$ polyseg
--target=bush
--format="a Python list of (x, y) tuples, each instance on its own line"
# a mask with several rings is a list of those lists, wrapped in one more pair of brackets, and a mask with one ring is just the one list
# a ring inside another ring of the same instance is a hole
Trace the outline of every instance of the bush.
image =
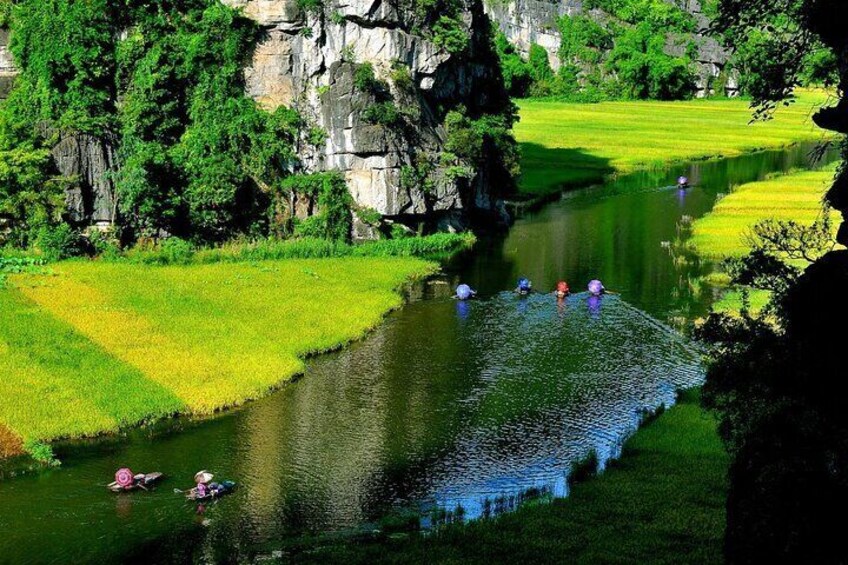
[(359, 90), (365, 92), (372, 92), (378, 84), (373, 65), (369, 62), (358, 64), (354, 70), (353, 81), (354, 87)]
[(452, 54), (457, 54), (465, 51), (468, 47), (470, 43), (470, 38), (464, 23), (459, 15), (453, 16), (442, 15), (433, 25), (432, 30), (432, 35), (433, 43)]
[(106, 231), (96, 230), (92, 230), (88, 236), (89, 246), (95, 255), (107, 258), (113, 258), (120, 255), (120, 243), (114, 230), (111, 229)]
[(50, 445), (38, 441), (30, 440), (25, 443), (24, 448), (27, 453), (37, 462), (51, 466), (59, 466), (60, 462), (55, 457), (55, 455)]
[(171, 264), (184, 264), (190, 262), (193, 255), (194, 249), (193, 245), (187, 241), (174, 236), (163, 241), (160, 245), (161, 251)]
[(44, 226), (39, 229), (36, 236), (35, 241), (36, 248), (49, 260), (56, 261), (83, 254), (84, 250), (83, 242), (79, 232), (78, 232), (66, 224), (61, 224), (54, 226)]
[(397, 125), (402, 122), (401, 115), (394, 103), (389, 101), (375, 103), (368, 106), (363, 113), (363, 118), (366, 122), (377, 125), (382, 125), (386, 127), (391, 127)]
[(322, 238), (337, 241), (347, 241), (350, 237), (352, 226), (352, 208), (353, 200), (349, 192), (344, 178), (340, 173), (334, 172), (293, 175), (284, 181), (281, 188), (282, 193), (287, 194), (291, 192), (309, 196), (317, 199), (319, 213), (298, 223), (294, 229), (297, 236)]
[(395, 86), (398, 90), (406, 92), (412, 90), (414, 86), (414, 83), (410, 68), (406, 65), (400, 62), (395, 62), (392, 67), (390, 77)]
[(532, 81), (529, 65), (520, 55), (512, 44), (508, 40), (503, 32), (493, 23), (493, 32), (495, 35), (495, 48), (499, 59), (505, 87), (511, 96), (518, 97), (522, 97), (526, 96)]

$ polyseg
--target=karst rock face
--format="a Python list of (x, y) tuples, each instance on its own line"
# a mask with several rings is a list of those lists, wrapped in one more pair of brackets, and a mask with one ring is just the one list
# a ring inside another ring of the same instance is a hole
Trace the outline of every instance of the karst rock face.
[[(478, 216), (498, 222), (508, 220), (498, 191), (512, 179), (490, 179), (484, 170), (458, 177), (438, 161), (445, 150), (446, 132), (443, 123), (447, 110), (463, 107), (471, 113), (485, 113), (506, 99), (497, 63), (491, 52), (491, 25), (480, 0), (466, 0), (460, 21), (470, 39), (469, 48), (455, 55), (432, 41), (432, 32), (419, 30), (411, 3), (392, 3), (382, 0), (326, 0), (307, 12), (294, 0), (221, 0), (225, 4), (239, 9), (262, 27), (262, 37), (245, 72), (247, 94), (270, 112), (282, 105), (296, 109), (310, 127), (324, 132), (327, 140), (316, 145), (304, 142), (299, 148), (300, 168), (303, 172), (338, 171), (344, 174), (358, 210), (366, 209), (413, 226), (426, 221), (443, 229), (465, 228), (470, 217)], [(84, 137), (65, 138), (53, 153), (60, 171), (81, 180), (80, 186), (67, 196), (70, 217), (80, 223), (94, 224), (114, 221), (116, 212), (115, 191), (108, 170), (119, 167), (114, 140), (95, 140)], [(376, 77), (391, 90), (385, 94), (405, 116), (402, 124), (386, 125), (367, 120), (366, 109), (376, 103), (374, 95), (355, 85), (356, 68), (365, 63), (372, 64)], [(6, 97), (16, 74), (15, 64), (7, 49), (8, 30), (0, 30), (0, 99)], [(427, 184), (402, 181), (403, 172), (414, 166), (421, 170), (424, 162), (427, 175)], [(357, 220), (357, 237), (373, 237), (377, 233)], [(411, 79), (402, 89), (391, 74), (398, 69)]]
[[(486, 11), (503, 32), (507, 38), (526, 57), (532, 44), (538, 44), (548, 52), (549, 60), (555, 71), (560, 66), (559, 55), (561, 40), (558, 21), (562, 16), (586, 15), (602, 23), (611, 17), (599, 9), (590, 9), (583, 0), (487, 0)], [(698, 32), (681, 38), (670, 36), (666, 51), (673, 55), (682, 55), (689, 41), (693, 41), (697, 49), (696, 60), (697, 96), (716, 94), (715, 89), (724, 88), (727, 95), (733, 96), (739, 93), (736, 77), (727, 67), (729, 54), (714, 37), (708, 35), (709, 20), (702, 11), (701, 0), (665, 0), (680, 7), (693, 16)], [(717, 88), (716, 83), (722, 83)]]
[[(485, 212), (501, 218), (503, 205), (495, 195), (498, 187), (480, 172), (472, 179), (454, 178), (435, 163), (428, 171), (431, 181), (426, 189), (403, 182), (403, 170), (422, 162), (436, 163), (445, 146), (444, 109), (461, 105), (470, 109), (489, 106), (491, 96), (503, 96), (502, 91), (493, 93), (487, 85), (501, 82), (496, 63), (489, 55), (489, 22), (480, 0), (468, 0), (462, 20), (472, 44), (463, 55), (453, 55), (427, 38), (425, 33), (416, 32), (409, 8), (382, 0), (334, 0), (306, 13), (295, 0), (222, 0), (258, 22), (266, 32), (254, 54), (252, 65), (246, 71), (247, 93), (269, 111), (283, 105), (296, 109), (308, 122), (326, 132), (326, 141), (317, 147), (305, 147), (300, 154), (305, 171), (341, 170), (357, 206), (374, 210), (387, 217), (415, 221), (429, 217), (448, 227), (464, 225), (469, 212)], [(393, 103), (414, 117), (403, 128), (368, 122), (363, 112), (376, 100), (356, 86), (354, 77), (358, 66), (370, 62), (378, 79), (388, 84)], [(399, 68), (411, 78), (411, 84), (401, 88), (391, 76)]]

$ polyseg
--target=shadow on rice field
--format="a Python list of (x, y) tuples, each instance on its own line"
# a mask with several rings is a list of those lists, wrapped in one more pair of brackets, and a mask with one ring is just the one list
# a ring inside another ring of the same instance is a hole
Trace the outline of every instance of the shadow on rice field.
[(674, 102), (628, 101), (587, 104), (542, 100), (518, 100), (520, 120), (515, 127), (515, 134), (522, 147), (522, 177), (519, 189), (524, 196), (535, 197), (560, 191), (565, 188), (599, 182), (612, 173), (624, 173), (664, 166), (677, 162), (733, 156), (760, 149), (784, 147), (793, 143), (823, 139), (823, 134), (810, 120), (813, 110), (827, 101), (827, 94), (821, 91), (802, 91), (792, 106), (780, 109), (773, 120), (751, 124), (751, 110), (746, 100), (698, 100)]

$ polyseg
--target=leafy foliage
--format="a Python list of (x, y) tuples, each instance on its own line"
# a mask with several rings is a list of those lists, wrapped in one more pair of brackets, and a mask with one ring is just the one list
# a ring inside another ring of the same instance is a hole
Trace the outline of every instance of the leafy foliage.
[(353, 201), (348, 191), (344, 178), (340, 173), (327, 173), (301, 174), (288, 177), (281, 185), (281, 190), (285, 193), (295, 193), (315, 198), (317, 202), (318, 213), (301, 222), (295, 229), (296, 236), (322, 238), (334, 241), (344, 241), (349, 240), (352, 226), (352, 207)]
[(694, 90), (694, 77), (690, 69), (691, 61), (681, 57), (673, 57), (665, 52), (666, 39), (664, 35), (656, 33), (649, 23), (645, 21), (623, 32), (616, 42), (607, 64), (609, 69), (616, 74), (627, 96), (631, 98), (669, 100), (691, 97)]
[(444, 48), (448, 52), (452, 54), (456, 54), (464, 52), (468, 47), (470, 43), (469, 34), (463, 21), (459, 15), (443, 15), (432, 25), (433, 38), (433, 42), (437, 45)]
[(29, 144), (24, 144), (8, 149), (0, 148), (0, 216), (10, 219), (12, 233), (11, 240), (19, 246), (25, 246), (31, 243), (38, 229), (45, 226), (52, 226), (59, 222), (64, 206), (64, 189), (66, 182), (57, 178), (50, 174), (50, 154), (46, 149), (36, 148)]
[(528, 94), (535, 97), (556, 96), (579, 101), (626, 98), (681, 99), (690, 97), (694, 90), (695, 78), (691, 70), (694, 54), (688, 49), (680, 57), (666, 53), (670, 36), (695, 32), (695, 25), (691, 16), (675, 4), (658, 0), (594, 0), (583, 4), (586, 10), (601, 9), (607, 14), (604, 18), (587, 15), (564, 15), (557, 20), (561, 41), (558, 54), (561, 65), (556, 73), (552, 70), (545, 48), (531, 44), (526, 64), (504, 44), (498, 47), (504, 77), (529, 77), (529, 85), (518, 82), (519, 88), (510, 89), (516, 95)]
[(833, 84), (838, 78), (836, 73), (838, 66), (834, 48), (844, 44), (843, 22), (848, 13), (844, 4), (829, 1), (791, 0), (765, 1), (712, 0), (710, 8), (714, 16), (713, 32), (721, 37), (726, 46), (736, 51), (734, 63), (742, 69), (743, 89), (752, 96), (759, 111), (754, 116), (768, 118), (779, 104), (792, 100), (795, 86), (812, 83)]
[(531, 72), (528, 64), (521, 56), (499, 28), (493, 28), (496, 49), (499, 59), (505, 87), (511, 96), (524, 97), (528, 92), (532, 81)]
[[(519, 163), (520, 157), (511, 132), (512, 116), (496, 115), (484, 115), (477, 119), (469, 118), (463, 108), (448, 113), (444, 122), (448, 134), (445, 146), (446, 151), (477, 167), (494, 166), (508, 177), (516, 177), (520, 172)], [(498, 157), (498, 163), (489, 162), (494, 155)]]
[[(243, 70), (260, 35), (256, 24), (216, 0), (138, 0), (77, 2), (70, 0), (23, 0), (12, 8), (12, 48), (22, 73), (2, 113), (0, 135), (4, 147), (26, 148), (3, 154), (6, 176), (17, 170), (12, 186), (17, 198), (35, 199), (34, 192), (45, 192), (40, 209), (45, 210), (59, 192), (50, 183), (50, 160), (43, 151), (59, 132), (82, 133), (119, 140), (120, 171), (115, 177), (122, 214), (137, 236), (177, 235), (200, 242), (220, 241), (240, 233), (261, 233), (266, 230), (271, 188), (288, 175), (295, 162), (294, 144), (303, 125), (296, 113), (283, 107), (269, 114), (244, 95)], [(10, 198), (2, 198), (4, 208), (20, 207)], [(53, 209), (38, 214), (57, 220)], [(21, 219), (17, 222), (25, 226), (34, 222)]]

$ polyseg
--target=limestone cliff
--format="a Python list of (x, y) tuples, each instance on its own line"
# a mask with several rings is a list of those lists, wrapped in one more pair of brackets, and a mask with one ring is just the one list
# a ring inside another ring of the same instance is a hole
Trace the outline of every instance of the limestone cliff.
[[(556, 70), (560, 67), (559, 54), (561, 38), (557, 21), (560, 17), (587, 14), (600, 22), (609, 17), (599, 9), (587, 9), (582, 0), (486, 0), (486, 12), (524, 56), (528, 55), (531, 44), (537, 44), (547, 50), (552, 67)], [(715, 88), (724, 88), (729, 96), (738, 94), (738, 86), (734, 77), (727, 67), (729, 55), (714, 38), (705, 34), (710, 20), (702, 13), (700, 0), (665, 0), (681, 7), (694, 17), (698, 33), (686, 38), (687, 42), (675, 41), (681, 38), (669, 37), (667, 51), (674, 55), (681, 55), (690, 38), (697, 45), (696, 67), (698, 97), (714, 93)]]
[[(472, 118), (503, 111), (510, 106), (491, 46), (491, 25), (480, 0), (463, 0), (458, 22), (468, 41), (467, 48), (452, 51), (436, 42), (432, 30), (423, 29), (421, 13), (413, 2), (401, 3), (384, 0), (329, 0), (313, 3), (309, 9), (296, 0), (220, 0), (260, 24), (262, 36), (245, 71), (246, 93), (269, 111), (283, 105), (295, 108), (312, 131), (324, 131), (326, 140), (318, 144), (302, 142), (295, 169), (305, 172), (336, 170), (344, 174), (358, 211), (366, 210), (412, 226), (425, 222), (444, 228), (464, 227), (477, 213), (498, 221), (507, 219), (498, 191), (512, 180), (498, 177), (484, 162), (469, 163), (457, 158), (445, 161), (445, 116), (452, 109), (463, 109)], [(115, 140), (65, 135), (52, 152), (60, 172), (78, 180), (77, 187), (67, 195), (70, 217), (82, 224), (115, 221), (117, 208), (112, 172), (119, 167)], [(5, 97), (16, 72), (7, 48), (8, 32), (0, 32), (0, 98)], [(382, 90), (380, 97), (356, 84), (355, 73), (364, 64), (370, 64)], [(389, 122), (369, 119), (368, 110), (381, 101), (397, 109), (401, 118)], [(303, 215), (315, 210), (312, 202), (294, 205), (294, 212)], [(372, 228), (355, 221), (358, 237), (374, 236)]]
[[(259, 22), (266, 32), (246, 73), (248, 93), (269, 110), (281, 105), (291, 106), (328, 134), (323, 147), (302, 154), (302, 161), (307, 171), (338, 170), (343, 171), (356, 204), (394, 218), (434, 218), (450, 225), (462, 224), (469, 210), (502, 214), (496, 188), (481, 170), (471, 179), (454, 178), (436, 163), (444, 147), (443, 109), (461, 104), (472, 111), (497, 103), (499, 74), (488, 52), (489, 23), (479, 0), (468, 0), (462, 21), (471, 40), (467, 53), (453, 55), (416, 30), (407, 6), (382, 0), (341, 0), (324, 4), (319, 11), (304, 12), (295, 0), (223, 0), (226, 4), (243, 9), (245, 14)], [(371, 95), (356, 88), (354, 81), (355, 68), (364, 62), (373, 65), (377, 76), (389, 85), (392, 99), (416, 120), (406, 128), (369, 123), (363, 111), (375, 101)], [(401, 182), (403, 171), (422, 162), (428, 163), (430, 182), (426, 188)], [(412, 79), (411, 89), (398, 84), (390, 76), (400, 66)]]
[(0, 100), (4, 99), (8, 96), (13, 84), (14, 78), (17, 74), (13, 58), (8, 48), (9, 37), (9, 33), (8, 29), (0, 28)]

